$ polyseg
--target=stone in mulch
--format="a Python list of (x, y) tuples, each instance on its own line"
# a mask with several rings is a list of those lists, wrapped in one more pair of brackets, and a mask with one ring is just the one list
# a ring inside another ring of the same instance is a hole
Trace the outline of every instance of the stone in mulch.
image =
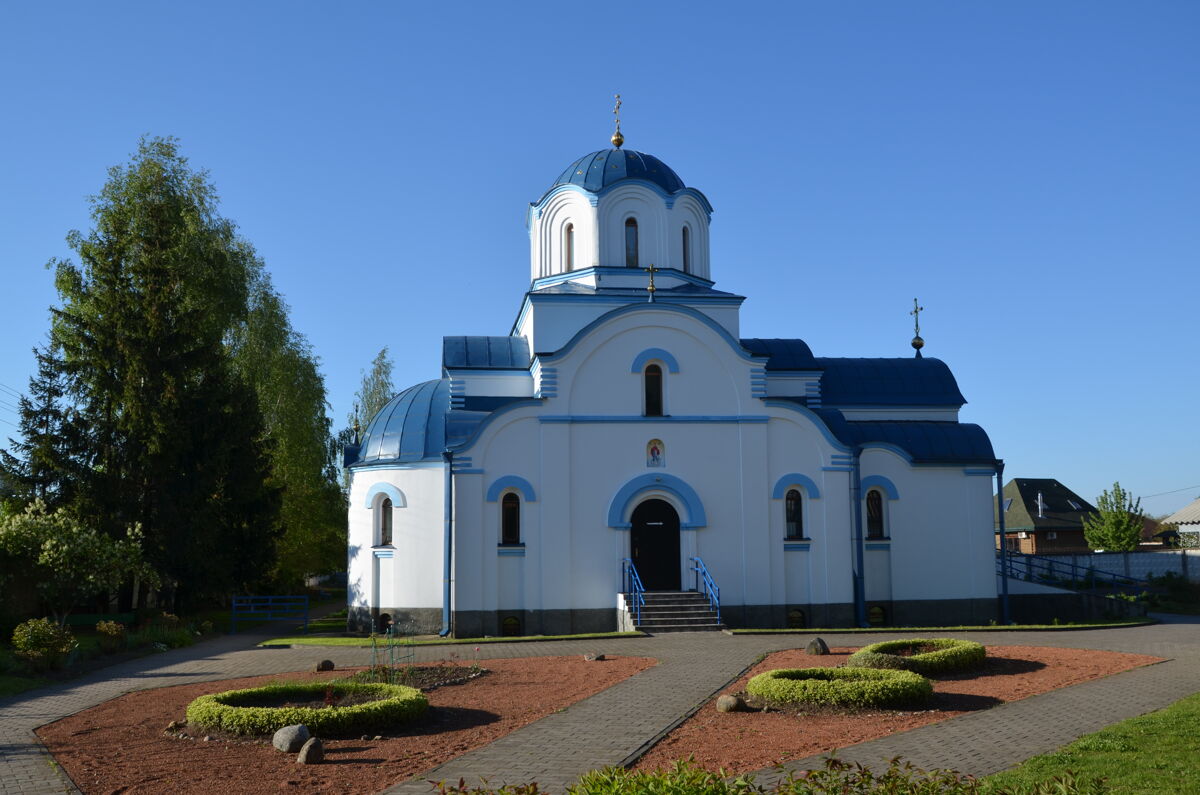
[(335, 669), (335, 665), (333, 661), (326, 659), (317, 663), (315, 667), (315, 672), (320, 672), (331, 671)]
[(296, 760), (298, 764), (304, 764), (304, 765), (321, 763), (324, 759), (324, 749), (322, 741), (318, 738), (312, 737), (303, 744)]
[(806, 654), (811, 655), (828, 655), (830, 651), (828, 646), (822, 638), (818, 637), (810, 641), (805, 650)]
[(305, 725), (293, 725), (281, 728), (274, 733), (272, 743), (276, 749), (289, 753), (297, 753), (310, 738), (310, 733)]
[(717, 711), (725, 713), (742, 711), (747, 706), (741, 697), (729, 694), (723, 694), (717, 698), (716, 705)]
[(603, 653), (591, 652), (583, 654), (583, 659), (588, 662), (603, 661), (605, 660), (605, 656)]

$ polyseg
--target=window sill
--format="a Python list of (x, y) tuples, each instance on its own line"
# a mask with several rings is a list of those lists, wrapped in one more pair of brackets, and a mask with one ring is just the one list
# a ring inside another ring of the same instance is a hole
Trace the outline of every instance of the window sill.
[(783, 547), (785, 551), (808, 551), (810, 548), (810, 539), (785, 539)]
[(521, 557), (525, 556), (525, 543), (513, 544), (504, 544), (502, 543), (497, 545), (497, 552), (498, 556), (516, 556)]

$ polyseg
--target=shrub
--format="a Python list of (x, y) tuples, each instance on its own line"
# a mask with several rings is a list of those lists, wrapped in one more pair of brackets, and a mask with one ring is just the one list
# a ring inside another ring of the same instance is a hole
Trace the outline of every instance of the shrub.
[[(268, 734), (288, 725), (303, 724), (314, 734), (352, 733), (367, 729), (385, 729), (414, 720), (424, 714), (428, 701), (418, 689), (399, 685), (317, 681), (304, 683), (288, 683), (202, 696), (191, 702), (185, 713), (189, 724), (236, 734)], [(292, 699), (315, 700), (332, 695), (343, 696), (355, 694), (376, 697), (373, 701), (347, 706), (303, 707), (293, 706), (273, 707), (253, 706), (265, 699)]]
[(987, 657), (984, 645), (972, 641), (944, 638), (912, 638), (877, 643), (866, 646), (848, 658), (846, 665), (880, 669), (902, 669), (928, 676), (974, 669), (982, 665)]
[(101, 621), (96, 624), (96, 629), (101, 650), (107, 654), (115, 653), (123, 648), (126, 640), (126, 629), (124, 625), (115, 621)]
[(747, 691), (750, 696), (770, 703), (783, 704), (809, 704), (860, 708), (893, 706), (917, 703), (927, 700), (932, 693), (932, 685), (927, 679), (911, 671), (845, 667), (839, 668), (777, 669), (757, 675), (748, 682)]
[(152, 624), (144, 628), (129, 634), (127, 638), (128, 647), (135, 648), (158, 644), (166, 648), (179, 648), (192, 645), (195, 641), (195, 637), (192, 632), (186, 629), (172, 629), (156, 624)]
[(76, 646), (74, 638), (69, 629), (52, 622), (46, 618), (28, 620), (17, 626), (13, 633), (12, 644), (15, 652), (36, 670), (58, 669), (64, 665), (68, 656)]

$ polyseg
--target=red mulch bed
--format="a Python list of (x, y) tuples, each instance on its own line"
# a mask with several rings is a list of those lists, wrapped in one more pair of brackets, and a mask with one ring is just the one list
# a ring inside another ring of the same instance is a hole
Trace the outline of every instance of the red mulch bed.
[[(792, 712), (748, 712), (718, 713), (711, 701), (657, 744), (635, 765), (639, 769), (667, 768), (673, 760), (694, 756), (698, 764), (712, 771), (723, 769), (732, 773), (749, 772), (899, 732), (1092, 679), (1161, 661), (1158, 657), (1100, 651), (1028, 646), (987, 646), (988, 662), (980, 671), (942, 677), (934, 682), (934, 697), (923, 711), (875, 710), (855, 713), (825, 709)], [(743, 694), (749, 677), (771, 669), (841, 665), (854, 649), (836, 647), (829, 656), (809, 656), (802, 650), (781, 651), (767, 657), (721, 693)]]
[(431, 707), (423, 721), (378, 740), (341, 739), (325, 740), (326, 762), (320, 765), (298, 766), (295, 754), (284, 754), (261, 742), (185, 739), (163, 732), (169, 721), (183, 719), (187, 704), (199, 695), (261, 685), (272, 681), (345, 677), (347, 670), (324, 673), (300, 673), (219, 681), (133, 692), (40, 728), (37, 734), (83, 793), (275, 793), (280, 791), (334, 793), (374, 793), (454, 758), (601, 691), (657, 663), (654, 659), (615, 657), (592, 663), (575, 656), (492, 660), (482, 662), (488, 673), (467, 683), (441, 687), (427, 693)]

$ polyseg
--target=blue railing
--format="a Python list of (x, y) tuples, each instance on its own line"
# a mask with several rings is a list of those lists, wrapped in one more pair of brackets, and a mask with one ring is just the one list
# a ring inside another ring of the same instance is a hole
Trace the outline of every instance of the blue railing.
[(637, 571), (631, 559), (622, 559), (623, 571), (623, 591), (626, 597), (626, 605), (633, 615), (635, 627), (641, 624), (641, 609), (645, 604), (645, 588)]
[(1021, 554), (1010, 551), (1004, 559), (997, 555), (997, 574), (1005, 574), (1001, 560), (1007, 559), (1007, 576), (1011, 578), (1074, 589), (1117, 588), (1147, 588), (1151, 585), (1148, 581), (1100, 570), (1090, 566), (1084, 566), (1041, 556)]
[(309, 616), (309, 598), (306, 594), (300, 596), (233, 596), (231, 611), (231, 633), (236, 633), (238, 621), (256, 620), (271, 620), (304, 617), (304, 631), (308, 632)]
[(720, 599), (719, 588), (710, 574), (702, 560), (698, 557), (688, 558), (696, 564), (691, 570), (696, 573), (696, 590), (708, 597), (711, 609), (715, 612), (717, 624), (721, 623), (720, 610)]

